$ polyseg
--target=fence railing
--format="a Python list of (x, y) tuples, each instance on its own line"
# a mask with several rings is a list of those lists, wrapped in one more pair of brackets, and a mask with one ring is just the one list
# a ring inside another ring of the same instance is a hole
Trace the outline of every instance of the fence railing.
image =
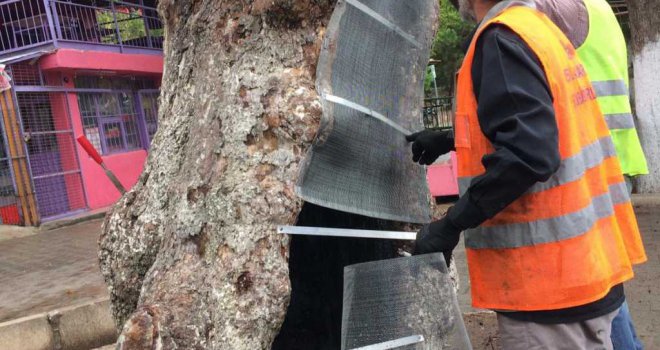
[(428, 129), (448, 129), (453, 127), (452, 104), (452, 97), (440, 97), (438, 98), (429, 98), (424, 100), (424, 106), (422, 112), (424, 126)]
[(155, 8), (143, 5), (143, 0), (121, 1), (114, 0), (78, 1), (54, 0), (10, 0), (0, 2), (0, 51), (4, 53), (24, 49), (57, 41), (111, 46), (162, 49), (163, 39), (163, 26)]
[(49, 12), (47, 9), (47, 2), (39, 0), (14, 0), (0, 2), (0, 50), (5, 51), (31, 47), (52, 41), (54, 37), (49, 24)]

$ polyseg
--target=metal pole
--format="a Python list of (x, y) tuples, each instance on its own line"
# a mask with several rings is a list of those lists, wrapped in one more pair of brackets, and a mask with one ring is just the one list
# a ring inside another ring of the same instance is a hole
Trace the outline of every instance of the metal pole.
[(144, 110), (142, 102), (142, 94), (139, 90), (134, 93), (134, 98), (136, 98), (136, 102), (133, 107), (137, 109), (137, 113), (136, 115), (139, 119), (136, 124), (137, 124), (139, 133), (144, 149), (147, 150), (150, 148), (150, 141), (148, 133), (148, 127)]
[(140, 2), (142, 13), (143, 22), (145, 27), (145, 32), (147, 39), (148, 47), (153, 49), (153, 45), (151, 35), (149, 29), (149, 17), (146, 15), (147, 11), (146, 7), (144, 7), (144, 0), (140, 0)]
[(439, 99), (437, 84), (436, 80), (437, 78), (435, 67), (435, 65), (431, 65), (432, 74), (434, 87), (435, 97), (437, 99)]
[[(45, 8), (44, 7), (48, 21), (51, 35), (51, 39), (53, 40), (55, 46), (57, 46), (57, 42), (58, 38), (61, 38), (61, 31), (59, 17), (57, 16), (57, 12), (54, 7), (55, 3), (48, 0), (43, 0)], [(54, 20), (53, 16), (56, 16), (56, 20)], [(53, 5), (52, 9), (49, 5)], [(57, 33), (56, 31), (57, 28)]]
[(116, 33), (120, 48), (120, 52), (124, 53), (123, 52), (123, 42), (121, 36), (121, 35), (118, 24), (116, 8), (115, 7), (114, 0), (109, 0), (111, 4), (111, 8), (113, 16), (113, 19), (115, 26)]

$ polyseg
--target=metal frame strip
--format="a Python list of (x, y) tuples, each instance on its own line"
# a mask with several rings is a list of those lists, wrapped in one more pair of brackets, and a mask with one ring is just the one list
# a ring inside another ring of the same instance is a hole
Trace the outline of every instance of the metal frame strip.
[(422, 49), (423, 47), (415, 38), (415, 37), (406, 32), (398, 26), (364, 4), (363, 4), (357, 0), (346, 0), (346, 2), (364, 13), (401, 36), (408, 41), (418, 49)]
[(396, 240), (416, 240), (416, 232), (398, 231), (360, 230), (362, 229), (348, 229), (319, 227), (295, 226), (283, 226), (277, 226), (278, 233), (283, 234), (305, 235), (320, 236), (344, 237), (357, 238), (389, 239)]
[(384, 350), (400, 348), (406, 346), (421, 343), (425, 341), (424, 337), (421, 335), (415, 335), (385, 342), (352, 349), (350, 350)]
[(358, 111), (371, 116), (380, 121), (390, 126), (406, 136), (412, 133), (410, 131), (379, 113), (367, 107), (338, 96), (333, 95), (328, 93), (324, 93), (322, 97), (326, 100)]

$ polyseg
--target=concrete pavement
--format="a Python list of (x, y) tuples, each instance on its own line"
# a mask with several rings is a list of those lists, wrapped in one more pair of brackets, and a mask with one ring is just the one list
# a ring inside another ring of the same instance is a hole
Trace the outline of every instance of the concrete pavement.
[(98, 267), (98, 239), (101, 229), (101, 220), (97, 219), (53, 230), (40, 230), (26, 233), (25, 229), (4, 227), (0, 232), (0, 350), (86, 350), (114, 342), (117, 336), (110, 310), (109, 296)]
[(106, 286), (101, 276), (98, 265), (98, 248), (97, 244), (102, 221), (94, 220), (79, 224), (20, 238), (9, 239), (0, 242), (0, 322), (71, 306), (109, 297)]

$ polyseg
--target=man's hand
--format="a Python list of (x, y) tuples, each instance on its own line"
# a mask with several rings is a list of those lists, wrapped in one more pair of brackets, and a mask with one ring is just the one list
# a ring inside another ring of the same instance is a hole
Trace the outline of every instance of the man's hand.
[(412, 144), (413, 161), (418, 163), (421, 165), (430, 165), (440, 156), (454, 150), (454, 140), (452, 131), (446, 130), (424, 130), (406, 136), (406, 140), (413, 143)]
[(452, 253), (459, 241), (461, 229), (456, 228), (446, 217), (442, 219), (423, 226), (423, 227), (417, 234), (414, 253), (415, 255), (442, 252), (444, 256), (447, 266), (449, 266)]

